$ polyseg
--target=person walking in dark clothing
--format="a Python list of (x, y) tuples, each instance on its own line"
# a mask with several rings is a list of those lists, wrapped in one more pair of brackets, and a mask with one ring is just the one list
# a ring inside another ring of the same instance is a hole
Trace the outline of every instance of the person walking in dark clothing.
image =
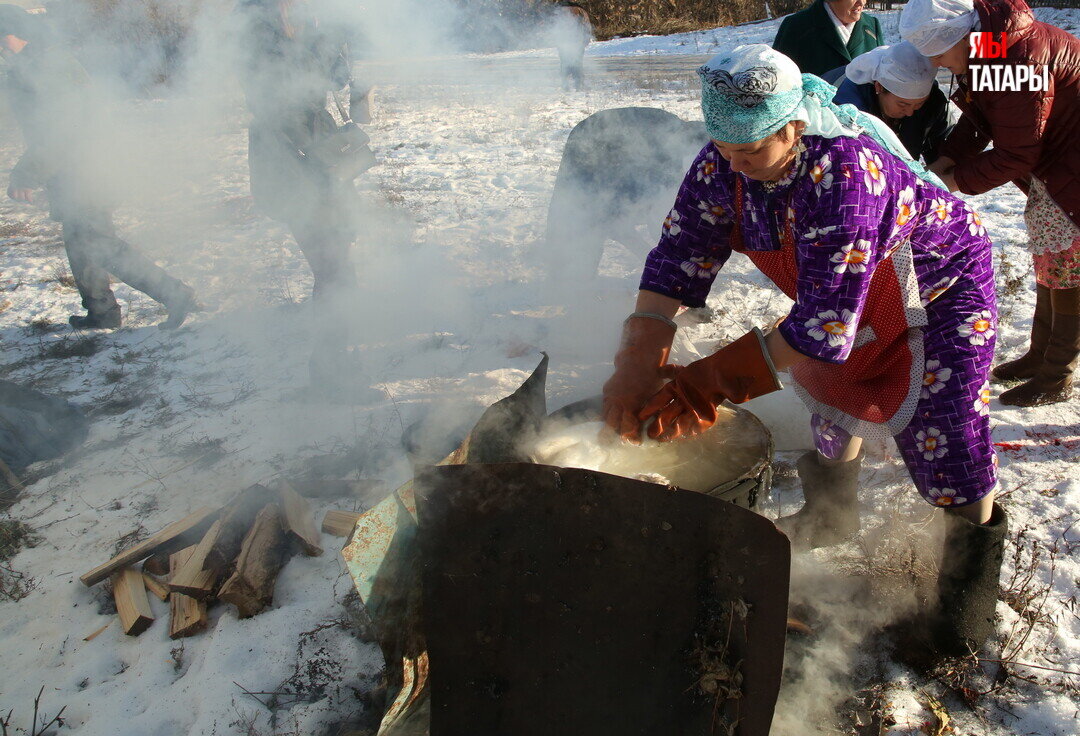
[(836, 67), (845, 65), (857, 56), (884, 44), (884, 39), (878, 18), (863, 12), (865, 0), (815, 0), (809, 7), (785, 18), (782, 22), (773, 43), (773, 48), (792, 59), (802, 72), (822, 76)]
[(585, 50), (592, 38), (592, 27), (588, 12), (579, 4), (565, 0), (560, 0), (555, 9), (550, 32), (560, 60), (560, 75), (563, 90), (581, 90), (584, 82), (583, 59)]
[(249, 0), (239, 6), (247, 39), (244, 47), (249, 55), (240, 77), (252, 118), (249, 128), (250, 187), (258, 210), (288, 226), (309, 264), (314, 278), (313, 295), (316, 299), (357, 288), (356, 273), (349, 259), (349, 249), (357, 233), (355, 215), (359, 202), (352, 179), (375, 162), (364, 134), (353, 122), (349, 49), (344, 34), (320, 25), (304, 0)]
[(174, 278), (128, 242), (117, 236), (112, 217), (112, 205), (99, 176), (109, 163), (103, 132), (104, 108), (85, 69), (63, 45), (56, 41), (44, 19), (32, 16), (16, 5), (0, 5), (0, 51), (8, 60), (7, 86), (11, 107), (22, 129), (27, 149), (12, 171), (7, 194), (16, 201), (33, 202), (35, 190), (44, 189), (49, 202), (51, 218), (61, 223), (64, 243), (73, 277), (88, 314), (71, 316), (69, 323), (76, 328), (115, 328), (121, 326), (121, 311), (109, 283), (109, 273), (166, 306), (169, 315), (160, 327), (173, 329), (181, 325), (189, 313), (199, 308), (192, 288)]

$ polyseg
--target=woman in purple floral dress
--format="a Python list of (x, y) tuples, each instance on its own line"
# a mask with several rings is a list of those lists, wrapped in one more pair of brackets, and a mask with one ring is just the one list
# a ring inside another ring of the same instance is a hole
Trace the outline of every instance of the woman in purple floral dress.
[[(711, 427), (721, 401), (742, 402), (781, 387), (775, 371), (789, 369), (797, 391), (812, 412), (817, 449), (797, 463), (807, 503), (800, 512), (777, 522), (797, 546), (823, 546), (841, 541), (859, 530), (856, 492), (863, 437), (894, 437), (919, 492), (932, 504), (947, 508), (947, 546), (939, 583), (941, 601), (931, 629), (938, 651), (961, 652), (981, 645), (991, 632), (1006, 518), (994, 501), (996, 465), (990, 434), (988, 373), (993, 355), (996, 315), (990, 243), (976, 213), (912, 161), (882, 122), (831, 102), (831, 88), (767, 46), (753, 44), (717, 56), (701, 69), (705, 123), (713, 140), (691, 165), (657, 246), (647, 257), (636, 312), (627, 319), (614, 374), (605, 386), (605, 419), (617, 432), (634, 441), (647, 420), (649, 436), (667, 441)], [(714, 280), (733, 250), (747, 255), (795, 304), (768, 336), (756, 329), (710, 356), (684, 367), (665, 365), (679, 306), (703, 307)]]

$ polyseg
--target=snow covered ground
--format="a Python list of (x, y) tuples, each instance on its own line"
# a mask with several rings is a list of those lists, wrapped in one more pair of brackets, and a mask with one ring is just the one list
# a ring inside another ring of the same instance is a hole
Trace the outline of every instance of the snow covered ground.
[[(57, 228), (38, 207), (0, 202), (0, 331), (5, 377), (66, 397), (93, 416), (85, 447), (34, 472), (35, 481), (7, 514), (37, 529), (38, 542), (9, 561), (34, 587), (20, 602), (0, 601), (0, 715), (13, 708), (12, 725), (26, 728), (40, 687), (44, 712), (63, 711), (68, 726), (86, 735), (321, 734), (360, 713), (382, 665), (378, 651), (357, 637), (346, 605), (352, 585), (336, 552), (341, 540), (324, 536), (325, 556), (293, 558), (279, 579), (273, 610), (241, 622), (229, 606), (213, 608), (209, 631), (178, 643), (168, 640), (165, 605), (151, 601), (162, 618), (137, 639), (122, 635), (102, 588), (86, 589), (77, 576), (113, 555), (116, 542), (137, 529), (148, 535), (201, 506), (221, 503), (247, 485), (319, 470), (372, 482), (364, 497), (314, 500), (319, 519), (327, 508), (366, 508), (412, 474), (399, 440), (404, 428), (427, 414), (474, 415), (518, 386), (546, 350), (551, 356), (550, 407), (597, 393), (608, 372), (621, 320), (631, 309), (642, 254), (611, 244), (594, 289), (554, 290), (542, 280), (540, 239), (562, 146), (572, 125), (596, 110), (640, 104), (699, 119), (694, 60), (726, 44), (771, 41), (778, 22), (772, 21), (689, 34), (616, 40), (590, 47), (584, 93), (559, 92), (553, 51), (358, 65), (377, 84), (375, 121), (367, 128), (381, 163), (360, 179), (367, 223), (354, 252), (364, 292), (340, 324), (310, 310), (310, 273), (285, 229), (253, 212), (247, 189), (245, 114), (235, 95), (219, 94), (207, 114), (193, 115), (185, 97), (139, 102), (135, 111), (146, 132), (130, 196), (116, 218), (122, 233), (196, 288), (210, 308), (173, 335), (155, 329), (164, 313), (146, 296), (118, 283), (126, 327), (112, 332), (74, 334), (65, 319), (80, 310), (76, 291), (65, 283), (66, 263)], [(1000, 443), (1002, 498), (1013, 516), (993, 658), (1011, 660), (1006, 677), (971, 676), (965, 684), (970, 706), (952, 690), (879, 657), (863, 637), (883, 619), (878, 603), (862, 595), (850, 569), (871, 569), (892, 550), (887, 533), (925, 523), (929, 510), (913, 492), (892, 446), (870, 448), (861, 500), (866, 530), (860, 544), (797, 561), (795, 590), (822, 612), (822, 642), (804, 646), (782, 692), (774, 734), (831, 733), (830, 713), (857, 689), (880, 695), (894, 721), (887, 734), (917, 734), (932, 717), (928, 695), (940, 697), (959, 734), (1075, 735), (1080, 699), (1080, 557), (1080, 404), (1075, 402), (1023, 411), (992, 404), (995, 438)], [(1001, 302), (999, 355), (1013, 355), (1025, 345), (1034, 300), (1019, 191), (1010, 186), (975, 199), (996, 244)], [(784, 313), (785, 300), (737, 256), (720, 276), (710, 302), (718, 320), (687, 326), (675, 358), (686, 360)], [(375, 392), (320, 392), (308, 386), (308, 361), (316, 329), (344, 331), (354, 348), (353, 383)], [(787, 391), (752, 405), (777, 434), (780, 461), (791, 464), (808, 441), (804, 411)], [(0, 171), (10, 170), (22, 147), (7, 115), (0, 127)], [(772, 516), (801, 502), (793, 481), (781, 479), (764, 512)], [(1039, 10), (1040, 17), (1077, 32), (1080, 11)], [(684, 73), (650, 57), (687, 53)], [(108, 630), (87, 643), (82, 638), (112, 620)], [(894, 39), (896, 14), (882, 14)]]

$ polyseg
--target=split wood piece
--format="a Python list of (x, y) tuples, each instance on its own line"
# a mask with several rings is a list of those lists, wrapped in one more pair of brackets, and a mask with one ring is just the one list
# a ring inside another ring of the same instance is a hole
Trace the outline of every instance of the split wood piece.
[(153, 554), (166, 550), (171, 551), (190, 544), (201, 537), (220, 513), (220, 509), (204, 508), (199, 509), (183, 519), (169, 525), (148, 539), (119, 554), (107, 562), (84, 574), (80, 579), (83, 584), (89, 587), (101, 582), (118, 570), (133, 564)]
[(254, 525), (243, 542), (233, 575), (223, 584), (218, 593), (218, 599), (234, 604), (241, 619), (256, 615), (272, 602), (277, 574), (287, 561), (288, 553), (288, 538), (282, 524), (279, 504), (269, 504), (258, 513)]
[(170, 590), (166, 583), (154, 576), (149, 574), (144, 571), (142, 574), (144, 584), (147, 590), (162, 601), (167, 601), (170, 593)]
[[(206, 628), (208, 621), (206, 602), (176, 591), (169, 595), (170, 614), (169, 637), (174, 639), (190, 636)], [(178, 571), (184, 567), (191, 557), (197, 547), (193, 546), (173, 554), (170, 558), (170, 565), (173, 569)]]
[(162, 552), (151, 556), (145, 559), (143, 563), (143, 572), (158, 576), (169, 576), (169, 562), (170, 552)]
[(147, 629), (154, 621), (154, 617), (147, 599), (142, 574), (133, 568), (126, 568), (113, 574), (112, 579), (113, 594), (122, 627), (125, 633), (132, 636), (137, 636)]
[(200, 569), (211, 569), (222, 572), (233, 563), (240, 551), (244, 537), (250, 530), (259, 511), (266, 505), (277, 500), (277, 496), (264, 486), (255, 484), (240, 492), (223, 508), (218, 528), (208, 532), (201, 545), (206, 547), (196, 552), (196, 556), (202, 556), (199, 560)]
[(342, 537), (348, 537), (352, 535), (358, 520), (362, 515), (360, 512), (354, 512), (338, 510), (330, 510), (325, 514), (322, 526), (322, 531), (333, 536)]
[(319, 532), (315, 524), (314, 517), (307, 500), (300, 495), (286, 481), (282, 480), (277, 483), (277, 490), (282, 502), (282, 523), (287, 533), (299, 546), (300, 551), (307, 556), (317, 556), (323, 553)]
[(201, 600), (209, 596), (218, 578), (218, 571), (214, 569), (203, 569), (208, 553), (218, 536), (223, 520), (220, 518), (214, 522), (198, 544), (184, 550), (185, 554), (183, 564), (174, 565), (177, 554), (172, 555), (170, 559), (170, 577), (167, 585), (171, 592), (185, 594)]

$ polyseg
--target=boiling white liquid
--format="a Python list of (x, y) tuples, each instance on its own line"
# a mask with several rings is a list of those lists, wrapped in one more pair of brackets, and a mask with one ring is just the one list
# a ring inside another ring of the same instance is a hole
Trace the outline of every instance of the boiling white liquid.
[(766, 454), (767, 439), (757, 423), (735, 412), (721, 408), (721, 415), (716, 425), (701, 435), (664, 443), (646, 439), (640, 446), (632, 444), (607, 431), (601, 432), (604, 426), (601, 422), (569, 423), (553, 423), (540, 435), (529, 453), (530, 459), (539, 464), (595, 470), (620, 476), (676, 486), (689, 490), (707, 492), (722, 484), (736, 479), (754, 469)]

